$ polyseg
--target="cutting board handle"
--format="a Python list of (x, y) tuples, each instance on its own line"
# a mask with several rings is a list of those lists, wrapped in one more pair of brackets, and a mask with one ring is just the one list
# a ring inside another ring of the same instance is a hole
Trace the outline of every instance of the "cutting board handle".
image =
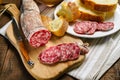
[(18, 22), (21, 20), (19, 20), (20, 18), (20, 11), (15, 4), (7, 4), (6, 3), (5, 8), (9, 7), (7, 11), (9, 11), (7, 12), (11, 14), (11, 15), (15, 17)]

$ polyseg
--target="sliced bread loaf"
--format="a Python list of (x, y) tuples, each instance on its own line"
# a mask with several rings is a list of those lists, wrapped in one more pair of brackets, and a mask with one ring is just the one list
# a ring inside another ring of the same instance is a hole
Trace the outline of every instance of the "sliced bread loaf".
[(79, 10), (81, 14), (80, 17), (80, 19), (87, 20), (96, 21), (100, 22), (105, 20), (105, 17), (106, 13), (102, 12), (97, 12), (99, 11), (92, 10), (84, 5), (80, 0), (75, 0), (76, 5), (79, 7)]
[(92, 9), (98, 11), (107, 12), (115, 10), (116, 6), (117, 6), (118, 0), (80, 0), (83, 4)]

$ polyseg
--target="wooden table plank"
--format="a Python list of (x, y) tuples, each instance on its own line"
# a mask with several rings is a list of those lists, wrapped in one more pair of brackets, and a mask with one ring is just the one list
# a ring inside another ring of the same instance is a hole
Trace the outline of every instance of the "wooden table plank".
[(3, 66), (2, 66), (4, 63), (7, 52), (8, 48), (8, 45), (3, 37), (0, 36), (0, 73), (1, 73)]
[(107, 72), (102, 76), (100, 80), (120, 80), (120, 58)]
[(11, 45), (9, 43), (9, 47), (7, 51), (7, 55), (6, 55), (2, 70), (1, 71), (2, 73), (0, 75), (0, 79), (3, 80), (17, 80), (15, 79), (20, 80), (27, 80), (25, 79), (30, 80), (34, 80), (34, 79), (26, 70), (21, 60), (19, 55), (18, 54), (18, 53), (15, 48)]

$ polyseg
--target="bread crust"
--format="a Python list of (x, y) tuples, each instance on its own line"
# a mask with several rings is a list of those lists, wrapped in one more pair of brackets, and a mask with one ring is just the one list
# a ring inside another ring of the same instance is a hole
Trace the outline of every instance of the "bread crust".
[(93, 15), (88, 13), (82, 12), (80, 10), (81, 14), (80, 19), (93, 21), (101, 22), (105, 20), (105, 17), (101, 16)]
[(62, 22), (61, 24), (62, 24), (59, 30), (53, 31), (51, 31), (53, 34), (59, 37), (64, 36), (64, 35), (67, 30), (68, 26), (68, 22), (63, 18), (61, 18)]
[(94, 10), (103, 12), (107, 12), (114, 11), (117, 5), (117, 3), (115, 4), (98, 4), (94, 2), (91, 0), (80, 0), (84, 5)]

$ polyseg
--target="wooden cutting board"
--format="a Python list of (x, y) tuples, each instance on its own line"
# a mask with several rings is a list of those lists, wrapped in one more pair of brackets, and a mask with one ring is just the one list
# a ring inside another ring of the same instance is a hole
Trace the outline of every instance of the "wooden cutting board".
[[(57, 78), (68, 71), (79, 66), (80, 66), (80, 65), (83, 61), (85, 57), (84, 55), (80, 55), (80, 56), (77, 60), (71, 61), (63, 62), (53, 65), (46, 65), (39, 62), (38, 57), (41, 51), (51, 46), (53, 46), (61, 43), (72, 42), (77, 42), (82, 45), (84, 43), (78, 38), (74, 37), (67, 34), (66, 34), (62, 37), (60, 37), (52, 36), (48, 43), (44, 46), (38, 48), (34, 48), (30, 46), (26, 41), (25, 46), (25, 47), (28, 52), (29, 55), (32, 61), (34, 61), (35, 64), (33, 68), (29, 67), (29, 66), (23, 56), (18, 47), (18, 44), (16, 38), (14, 36), (13, 28), (12, 23), (8, 28), (6, 32), (7, 35), (10, 41), (17, 50), (18, 51), (24, 65), (27, 70), (35, 79), (40, 80), (52, 80)], [(15, 18), (19, 21), (20, 12), (14, 4), (10, 4), (11, 6), (8, 10), (12, 13)], [(7, 5), (6, 6), (6, 7), (10, 5), (9, 4)]]
[(26, 45), (25, 46), (28, 52), (30, 57), (34, 62), (35, 64), (33, 68), (30, 68), (26, 62), (19, 49), (18, 50), (18, 45), (13, 33), (13, 28), (12, 23), (8, 28), (6, 34), (7, 32), (7, 35), (10, 41), (18, 51), (21, 58), (25, 67), (30, 74), (36, 79), (41, 80), (50, 80), (50, 79), (52, 80), (57, 78), (66, 72), (74, 68), (79, 66), (83, 61), (85, 57), (84, 55), (80, 55), (79, 59), (73, 61), (69, 61), (60, 63), (53, 65), (45, 65), (39, 62), (38, 57), (39, 53), (43, 50), (51, 46), (56, 45), (60, 43), (67, 42), (77, 42), (81, 44), (82, 44), (82, 41), (80, 39), (66, 34), (64, 37), (58, 37), (52, 36), (51, 40), (44, 46), (39, 48), (33, 48), (29, 46), (30, 45), (26, 43)]

